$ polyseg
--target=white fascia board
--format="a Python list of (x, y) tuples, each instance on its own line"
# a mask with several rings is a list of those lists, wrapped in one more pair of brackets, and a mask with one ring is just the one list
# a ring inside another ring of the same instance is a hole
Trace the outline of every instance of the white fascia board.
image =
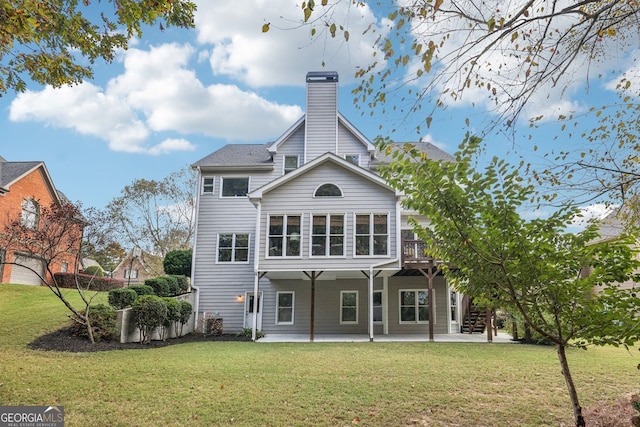
[(301, 125), (303, 124), (306, 118), (306, 115), (304, 115), (299, 119), (286, 131), (272, 144), (268, 148), (269, 153), (273, 154), (277, 152), (278, 147), (291, 136), (294, 132), (298, 130)]

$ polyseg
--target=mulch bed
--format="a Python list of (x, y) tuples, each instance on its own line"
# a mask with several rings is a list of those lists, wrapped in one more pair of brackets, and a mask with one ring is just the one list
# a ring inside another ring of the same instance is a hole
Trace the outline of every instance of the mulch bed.
[(239, 337), (235, 335), (226, 334), (218, 335), (206, 335), (197, 333), (193, 333), (177, 338), (172, 338), (165, 341), (152, 341), (148, 344), (130, 343), (120, 343), (116, 341), (102, 341), (91, 344), (86, 337), (78, 336), (73, 335), (70, 328), (63, 328), (39, 337), (28, 345), (29, 348), (37, 350), (69, 352), (75, 352), (75, 353), (119, 350), (142, 349), (148, 349), (168, 346), (191, 342), (228, 341), (252, 341), (247, 337)]

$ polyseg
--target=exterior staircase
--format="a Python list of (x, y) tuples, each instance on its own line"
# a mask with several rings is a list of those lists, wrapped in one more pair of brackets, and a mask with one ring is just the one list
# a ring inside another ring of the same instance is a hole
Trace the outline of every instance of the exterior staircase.
[(486, 328), (486, 311), (480, 309), (474, 305), (470, 305), (468, 311), (465, 316), (461, 325), (461, 333), (481, 333), (485, 332)]

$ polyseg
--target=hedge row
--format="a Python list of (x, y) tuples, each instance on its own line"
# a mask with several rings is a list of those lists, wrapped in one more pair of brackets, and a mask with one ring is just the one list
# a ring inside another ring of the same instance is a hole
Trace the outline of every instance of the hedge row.
[(110, 290), (124, 287), (124, 282), (121, 280), (94, 276), (85, 274), (63, 273), (54, 273), (54, 280), (58, 287), (76, 289), (76, 280), (81, 289), (84, 289), (94, 291), (110, 291)]
[(144, 284), (153, 288), (155, 295), (162, 297), (175, 296), (188, 292), (189, 286), (188, 280), (186, 276), (170, 275), (165, 276), (161, 276), (145, 280)]
[(153, 332), (156, 328), (160, 328), (160, 336), (163, 341), (165, 340), (171, 327), (175, 327), (175, 334), (178, 336), (182, 335), (183, 326), (187, 323), (192, 313), (193, 308), (191, 304), (185, 301), (179, 301), (169, 297), (162, 298), (155, 295), (144, 295), (137, 298), (133, 303), (132, 307), (138, 328), (140, 332), (140, 343), (149, 343)]

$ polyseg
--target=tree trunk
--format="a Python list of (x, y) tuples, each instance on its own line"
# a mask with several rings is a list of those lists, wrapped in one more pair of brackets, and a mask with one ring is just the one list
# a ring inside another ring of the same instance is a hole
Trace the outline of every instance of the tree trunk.
[(584, 418), (582, 414), (582, 409), (580, 405), (577, 393), (569, 368), (568, 361), (566, 355), (566, 347), (562, 345), (557, 345), (557, 352), (561, 366), (561, 370), (567, 386), (573, 410), (576, 427), (584, 427), (586, 426)]

